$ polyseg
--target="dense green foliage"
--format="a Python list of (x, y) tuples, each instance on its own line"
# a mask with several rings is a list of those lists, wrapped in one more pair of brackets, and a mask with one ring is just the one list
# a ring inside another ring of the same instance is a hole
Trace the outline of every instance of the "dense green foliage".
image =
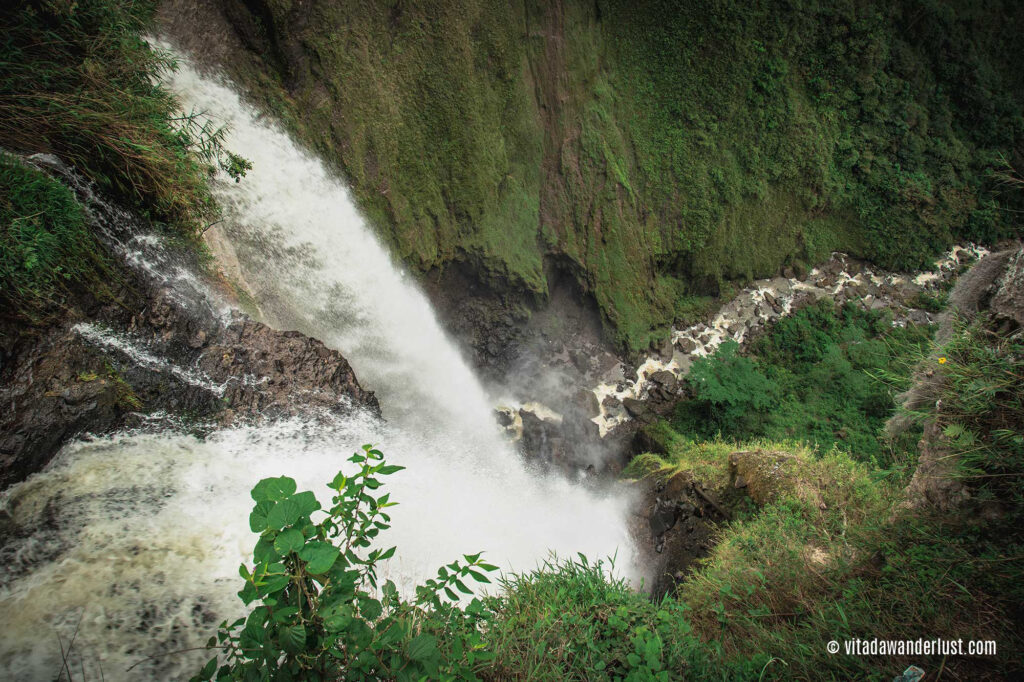
[[(710, 486), (729, 483), (729, 456), (737, 450), (763, 452), (768, 462), (777, 452), (782, 466), (766, 466), (750, 486), (775, 491), (761, 507), (747, 503), (734, 506), (732, 521), (721, 529), (716, 546), (694, 572), (681, 582), (670, 601), (684, 604), (691, 634), (716, 654), (719, 667), (748, 664), (754, 652), (773, 657), (763, 679), (892, 679), (910, 665), (922, 666), (930, 675), (942, 668), (965, 679), (1012, 678), (1023, 643), (1012, 623), (1019, 618), (1022, 536), (1011, 525), (1020, 521), (1013, 513), (997, 522), (961, 512), (950, 516), (899, 511), (905, 478), (893, 480), (886, 472), (853, 460), (843, 451), (816, 453), (792, 442), (693, 441), (661, 424), (658, 435), (666, 454), (641, 456), (633, 461), (629, 475), (670, 477), (687, 471)], [(939, 636), (932, 633), (955, 633), (956, 638), (998, 641), (997, 657), (935, 656), (851, 656), (826, 652), (826, 641), (860, 638), (899, 639)], [(716, 673), (696, 675), (696, 679), (720, 679)]]
[(486, 599), (494, 614), (488, 629), (488, 645), (495, 653), (494, 661), (487, 666), (486, 678), (496, 680), (576, 680), (649, 682), (687, 679), (746, 680), (755, 678), (767, 665), (771, 656), (757, 652), (725, 662), (717, 657), (718, 652), (695, 636), (689, 623), (691, 612), (684, 602), (670, 598), (658, 603), (631, 588), (626, 581), (609, 576), (602, 562), (591, 563), (582, 555), (579, 560), (548, 562), (534, 571), (502, 578), (502, 595)]
[[(238, 593), (245, 605), (255, 605), (246, 617), (222, 626), (218, 635), (209, 642), (211, 649), (220, 643), (224, 658), (212, 658), (195, 679), (240, 680), (372, 680), (471, 679), (475, 664), (487, 660), (478, 626), (488, 613), (476, 597), (463, 607), (458, 593), (473, 594), (464, 581), (490, 582), (484, 572), (497, 570), (474, 554), (440, 568), (436, 578), (417, 588), (414, 603), (403, 601), (392, 581), (378, 585), (377, 564), (395, 554), (395, 548), (369, 549), (375, 538), (390, 527), (386, 509), (394, 505), (388, 493), (377, 495), (382, 477), (396, 473), (404, 467), (385, 464), (382, 453), (368, 445), (348, 460), (359, 468), (350, 477), (340, 472), (329, 485), (334, 493), (331, 507), (324, 511), (312, 492), (296, 492), (295, 481), (286, 477), (262, 479), (251, 491), (256, 504), (249, 518), (252, 531), (261, 534), (253, 553), (254, 567), (239, 567), (246, 586)], [(327, 516), (314, 523), (311, 515), (323, 511)]]
[(830, 301), (822, 301), (781, 319), (750, 347), (749, 357), (740, 356), (734, 343), (725, 344), (713, 355), (696, 360), (686, 380), (695, 397), (678, 403), (671, 423), (677, 431), (708, 439), (719, 433), (730, 439), (761, 437), (804, 440), (826, 450), (838, 445), (864, 460), (873, 459), (887, 466), (912, 443), (907, 436), (904, 443), (892, 446), (881, 439), (881, 429), (895, 406), (894, 393), (907, 387), (913, 364), (920, 358), (931, 334), (927, 327), (892, 327), (886, 313), (865, 310), (852, 302), (838, 309)]
[(959, 466), (964, 477), (979, 480), (984, 498), (1012, 504), (1014, 508), (1024, 509), (1024, 492), (1018, 480), (1024, 470), (1024, 380), (1024, 341), (1019, 337), (1002, 338), (994, 335), (979, 325), (959, 329), (943, 351), (942, 362), (938, 368), (946, 382), (937, 416), (939, 423), (959, 454)]
[(49, 309), (65, 298), (73, 287), (103, 288), (100, 276), (111, 271), (90, 231), (82, 209), (69, 189), (37, 169), (28, 166), (12, 156), (0, 152), (0, 306), (9, 314), (18, 314), (29, 319), (37, 319)]
[[(1018, 229), (1019, 199), (1003, 193), (988, 171), (1007, 159), (1017, 165), (1024, 128), (1024, 72), (1016, 68), (1024, 6), (1012, 1), (973, 3), (965, 0), (696, 2), (602, 0), (596, 3), (461, 3), (457, 11), (445, 3), (317, 3), (296, 11), (291, 3), (257, 2), (245, 34), (258, 58), (237, 60), (233, 70), (315, 147), (344, 168), (359, 201), (401, 256), (422, 270), (468, 260), (486, 280), (538, 297), (547, 292), (542, 260), (549, 255), (595, 297), (613, 338), (631, 347), (644, 346), (700, 295), (717, 294), (725, 280), (770, 275), (786, 262), (798, 267), (820, 260), (839, 247), (891, 268), (917, 268), (957, 238), (989, 241)], [(264, 58), (270, 75), (252, 66)]]
[[(118, 199), (180, 235), (192, 238), (216, 212), (207, 186), (210, 166), (215, 164), (237, 179), (249, 168), (249, 161), (222, 148), (223, 131), (181, 113), (173, 97), (157, 83), (157, 75), (174, 65), (168, 57), (150, 48), (140, 35), (149, 25), (155, 3), (146, 1), (92, 0), (73, 2), (35, 0), (30, 2), (6, 3), (0, 11), (0, 84), (0, 148), (19, 153), (51, 152)], [(64, 284), (84, 285), (95, 290), (104, 256), (88, 233), (71, 195), (35, 172), (21, 170), (5, 158), (3, 169), (3, 250), (0, 254), (3, 294), (13, 312), (36, 318)]]

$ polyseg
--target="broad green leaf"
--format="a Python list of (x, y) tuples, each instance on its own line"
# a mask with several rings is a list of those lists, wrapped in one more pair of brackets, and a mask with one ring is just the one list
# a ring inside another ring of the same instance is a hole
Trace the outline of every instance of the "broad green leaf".
[(254, 507), (249, 518), (250, 527), (253, 532), (259, 533), (267, 529), (267, 515), (276, 503), (270, 500), (264, 500), (257, 503)]
[(439, 657), (436, 637), (428, 634), (420, 634), (409, 641), (406, 651), (410, 659), (422, 663), (432, 661)]
[(307, 544), (302, 549), (299, 554), (300, 558), (307, 562), (306, 568), (307, 572), (314, 575), (321, 574), (331, 569), (334, 564), (340, 555), (340, 550), (330, 543), (318, 541), (314, 541)]
[(199, 673), (199, 679), (211, 679), (215, 672), (216, 672), (218, 659), (216, 655), (213, 658), (209, 660)]
[(289, 529), (280, 533), (274, 541), (274, 548), (282, 555), (292, 552), (297, 551), (303, 547), (305, 541), (301, 531), (294, 529)]
[(321, 506), (312, 492), (306, 491), (293, 496), (291, 499), (295, 501), (299, 508), (300, 512), (303, 516), (307, 516), (315, 511), (319, 510)]
[(291, 653), (299, 653), (305, 649), (306, 631), (304, 625), (300, 624), (292, 626), (283, 626), (279, 628), (279, 640), (283, 649)]
[(492, 582), (485, 575), (474, 570), (468, 570), (469, 575), (473, 577), (477, 582), (488, 583)]
[(254, 549), (254, 558), (257, 563), (271, 563), (277, 561), (281, 555), (274, 547), (274, 543), (272, 538), (269, 534), (260, 538)]
[(293, 498), (288, 498), (277, 503), (268, 515), (267, 521), (270, 528), (275, 530), (279, 530), (296, 523), (302, 515), (299, 505)]
[(245, 605), (252, 603), (258, 596), (256, 587), (251, 582), (247, 582), (241, 591), (237, 592), (239, 597)]
[(288, 477), (283, 476), (276, 478), (267, 478), (260, 481), (252, 490), (251, 495), (255, 501), (259, 502), (268, 500), (277, 501), (284, 499), (295, 493), (296, 489), (296, 484), (294, 480)]
[(287, 624), (299, 611), (298, 607), (294, 606), (284, 606), (286, 607), (281, 607), (275, 610), (272, 617), (275, 622), (283, 624)]
[(339, 604), (331, 608), (321, 611), (321, 615), (325, 626), (330, 632), (341, 632), (347, 629), (352, 620), (352, 608), (346, 604)]
[(259, 594), (263, 596), (265, 603), (270, 604), (272, 603), (266, 596), (274, 594), (281, 590), (288, 584), (289, 580), (288, 576), (272, 576), (267, 578), (258, 585)]
[(403, 470), (407, 467), (396, 465), (385, 465), (380, 467), (377, 471), (380, 475), (391, 475)]
[(359, 600), (359, 606), (361, 615), (366, 619), (373, 622), (379, 618), (383, 611), (382, 605), (378, 600), (370, 598), (363, 598)]

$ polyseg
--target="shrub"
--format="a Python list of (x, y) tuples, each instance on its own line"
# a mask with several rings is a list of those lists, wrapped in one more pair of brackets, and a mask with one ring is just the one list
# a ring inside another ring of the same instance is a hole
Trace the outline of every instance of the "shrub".
[(718, 424), (726, 426), (736, 423), (751, 411), (764, 411), (777, 401), (778, 395), (776, 389), (759, 370), (757, 364), (749, 358), (739, 355), (739, 345), (733, 341), (728, 341), (720, 346), (715, 354), (695, 360), (686, 380), (696, 394), (695, 400), (701, 403), (712, 420)]
[(216, 210), (207, 186), (207, 166), (213, 163), (239, 178), (248, 167), (248, 162), (221, 147), (223, 132), (198, 122), (194, 116), (181, 116), (175, 98), (158, 83), (159, 73), (175, 66), (168, 56), (152, 49), (140, 36), (148, 27), (156, 4), (150, 0), (82, 0), (78, 2), (34, 0), (7, 4), (0, 11), (0, 22), (4, 27), (0, 79), (5, 84), (0, 97), (0, 145), (13, 151), (54, 153), (109, 192), (160, 221), (170, 222), (189, 233), (199, 229)]
[(70, 189), (40, 171), (7, 154), (0, 152), (0, 301), (6, 314), (15, 314), (31, 320), (39, 320), (68, 296), (72, 287), (83, 286), (97, 290), (104, 289), (102, 275), (110, 275), (109, 263), (90, 231), (85, 214)]
[(286, 477), (262, 479), (251, 491), (256, 503), (250, 516), (250, 528), (261, 535), (253, 551), (254, 565), (239, 567), (245, 585), (238, 595), (247, 606), (256, 604), (247, 617), (222, 626), (208, 646), (220, 645), (223, 658), (213, 657), (194, 680), (475, 679), (474, 668), (490, 656), (484, 650), (480, 626), (490, 615), (480, 600), (474, 597), (463, 609), (459, 594), (472, 595), (466, 581), (490, 582), (485, 573), (498, 569), (472, 554), (438, 569), (437, 576), (417, 588), (414, 602), (403, 600), (392, 580), (378, 585), (377, 565), (395, 554), (395, 547), (370, 549), (378, 535), (390, 526), (386, 509), (394, 505), (389, 494), (377, 495), (383, 477), (404, 469), (384, 462), (382, 453), (368, 445), (348, 460), (359, 467), (350, 477), (340, 472), (329, 485), (335, 493), (323, 519), (315, 523), (311, 516), (322, 509), (312, 492), (297, 492), (294, 480)]

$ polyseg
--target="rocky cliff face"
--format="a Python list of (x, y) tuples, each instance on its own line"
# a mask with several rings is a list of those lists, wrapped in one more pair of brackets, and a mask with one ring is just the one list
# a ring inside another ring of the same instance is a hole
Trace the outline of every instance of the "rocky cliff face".
[[(987, 255), (959, 279), (950, 296), (950, 307), (941, 317), (935, 338), (941, 343), (948, 342), (954, 332), (954, 325), (980, 321), (992, 333), (1000, 337), (1016, 333), (1024, 326), (1024, 246), (1018, 245)], [(949, 511), (957, 508), (970, 498), (967, 482), (958, 475), (959, 456), (934, 415), (925, 426), (923, 437), (920, 441), (918, 465), (906, 490), (905, 506), (913, 509), (928, 508)], [(915, 375), (914, 385), (901, 397), (904, 410), (932, 409), (939, 418), (943, 417), (940, 396), (943, 389), (943, 377), (932, 369), (940, 351), (936, 350)], [(907, 426), (906, 419), (898, 414), (886, 424), (889, 435), (898, 433)]]
[(172, 421), (202, 430), (208, 426), (302, 415), (343, 414), (358, 408), (380, 415), (375, 396), (361, 387), (348, 361), (338, 352), (298, 332), (275, 330), (238, 312), (217, 305), (216, 283), (169, 265), (174, 250), (155, 241), (151, 225), (97, 198), (72, 172), (58, 168), (76, 187), (108, 249), (131, 264), (132, 244), (142, 238), (148, 259), (126, 266), (112, 300), (99, 301), (80, 291), (54, 323), (42, 329), (27, 329), (19, 321), (7, 320), (0, 325), (0, 487), (21, 479), (43, 467), (67, 439), (85, 433), (100, 434), (123, 427), (143, 427), (150, 422)]
[(1016, 128), (1003, 123), (1022, 109), (1024, 80), (999, 65), (1011, 63), (1022, 8), (1011, 3), (976, 11), (951, 0), (923, 9), (915, 3), (832, 3), (813, 9), (780, 2), (756, 8), (713, 0), (696, 4), (559, 1), (515, 4), (220, 0), (216, 3), (167, 0), (162, 10), (164, 30), (190, 51), (227, 70), (259, 102), (344, 173), (360, 205), (399, 257), (454, 299), (452, 323), (486, 339), (473, 347), (485, 361), (501, 353), (486, 349), (519, 313), (548, 301), (553, 276), (569, 275), (596, 304), (609, 338), (621, 347), (642, 348), (691, 308), (693, 295), (717, 295), (727, 281), (772, 276), (782, 267), (821, 263), (835, 249), (866, 257), (889, 269), (917, 269), (955, 238), (989, 241), (1008, 229), (982, 173), (988, 152), (1012, 149)]

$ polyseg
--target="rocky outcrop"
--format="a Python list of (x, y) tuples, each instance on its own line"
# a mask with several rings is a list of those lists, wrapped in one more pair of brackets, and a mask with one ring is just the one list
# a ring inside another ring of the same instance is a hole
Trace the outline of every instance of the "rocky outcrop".
[(688, 472), (681, 472), (666, 478), (647, 478), (635, 484), (640, 487), (632, 532), (651, 572), (652, 581), (649, 587), (653, 597), (657, 599), (671, 593), (672, 588), (688, 574), (698, 560), (706, 556), (714, 544), (716, 525), (729, 519), (730, 513), (719, 501), (717, 492), (708, 490)]
[(1024, 247), (1018, 247), (1015, 252), (1008, 256), (1006, 265), (990, 304), (990, 309), (1001, 332), (1008, 333), (1024, 326)]
[(932, 508), (942, 511), (949, 511), (955, 509), (971, 497), (964, 483), (955, 477), (958, 459), (938, 425), (933, 422), (927, 425), (918, 444), (919, 452), (918, 465), (905, 492), (906, 499), (903, 507), (913, 509)]
[[(111, 296), (99, 302), (88, 292), (79, 292), (46, 328), (30, 327), (15, 319), (0, 320), (0, 486), (6, 486), (44, 467), (66, 440), (82, 433), (98, 434), (166, 419), (204, 433), (208, 427), (301, 415), (319, 419), (360, 409), (380, 415), (374, 394), (362, 388), (346, 358), (319, 341), (294, 331), (279, 331), (251, 319), (223, 303), (214, 281), (203, 282), (195, 263), (183, 263), (191, 252), (180, 252), (154, 238), (145, 239), (146, 259), (133, 258), (125, 245), (149, 226), (142, 220), (106, 203), (69, 170), (57, 165), (50, 169), (64, 175), (89, 211), (95, 230), (115, 258), (125, 263)], [(190, 266), (195, 268), (191, 276), (177, 281), (164, 275)]]
[[(940, 416), (942, 410), (940, 398), (944, 385), (943, 374), (934, 370), (942, 345), (952, 337), (955, 323), (968, 323), (981, 319), (995, 333), (1003, 335), (1016, 332), (1024, 322), (1024, 246), (1018, 244), (1011, 248), (987, 255), (960, 277), (950, 295), (949, 306), (940, 319), (936, 336), (937, 348), (916, 373), (911, 388), (899, 397), (902, 409), (886, 425), (887, 435), (894, 437), (905, 431), (911, 424), (910, 411), (932, 410)], [(919, 445), (918, 465), (905, 492), (904, 507), (913, 509), (930, 508), (947, 511), (957, 508), (970, 498), (968, 487), (955, 476), (960, 461), (934, 417), (926, 423)]]
[(169, 289), (156, 293), (144, 313), (132, 318), (127, 331), (145, 337), (148, 333), (150, 344), (160, 348), (165, 357), (177, 358), (180, 365), (193, 368), (213, 386), (226, 407), (217, 419), (223, 423), (241, 419), (270, 418), (322, 411), (342, 413), (356, 405), (380, 412), (374, 394), (361, 388), (350, 365), (340, 353), (327, 347), (321, 342), (296, 331), (278, 331), (235, 311), (230, 312), (227, 320), (209, 319), (203, 322), (178, 306)]

